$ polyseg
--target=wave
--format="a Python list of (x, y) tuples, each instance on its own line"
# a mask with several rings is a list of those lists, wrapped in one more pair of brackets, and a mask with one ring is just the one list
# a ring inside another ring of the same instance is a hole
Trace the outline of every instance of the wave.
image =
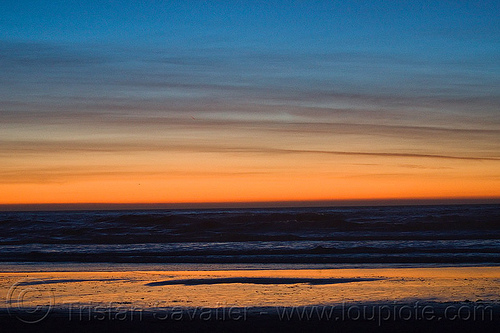
[(262, 209), (200, 210), (30, 212), (0, 212), (0, 262), (134, 262), (165, 263), (377, 263), (417, 263), (422, 262), (445, 263), (500, 263), (500, 205), (465, 205), (461, 206), (434, 206)]
[(498, 205), (464, 206), (379, 207), (343, 208), (331, 209), (327, 208), (247, 210), (136, 211), (37, 212), (25, 213), (0, 213), (0, 244), (19, 244), (42, 243), (49, 244), (68, 243), (115, 244), (181, 242), (217, 242), (320, 240), (391, 239), (500, 239), (500, 210)]

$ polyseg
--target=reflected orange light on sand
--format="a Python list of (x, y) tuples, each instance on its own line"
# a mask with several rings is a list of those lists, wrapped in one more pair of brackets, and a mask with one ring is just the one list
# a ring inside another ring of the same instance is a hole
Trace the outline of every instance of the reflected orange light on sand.
[[(128, 304), (142, 308), (173, 307), (266, 306), (286, 306), (332, 304), (339, 304), (343, 302), (371, 302), (432, 300), (437, 301), (460, 301), (479, 298), (487, 300), (500, 292), (500, 286), (497, 281), (500, 277), (499, 267), (442, 267), (435, 268), (348, 269), (290, 270), (181, 271), (137, 271), (105, 272), (62, 272), (0, 273), (0, 297), (5, 298), (7, 292), (12, 284), (28, 277), (37, 281), (48, 280), (52, 283), (36, 285), (37, 288), (46, 288), (54, 293), (56, 306), (67, 306), (71, 304), (115, 305)], [(323, 279), (327, 284), (292, 283), (286, 278), (296, 278)], [(195, 284), (191, 285), (178, 284), (166, 285), (164, 281), (185, 280), (194, 279)], [(222, 278), (238, 278), (234, 284), (224, 279), (225, 283), (205, 284), (203, 282)], [(40, 299), (27, 297), (24, 301), (26, 305), (37, 306)], [(252, 283), (252, 278), (267, 278), (268, 283), (262, 284)]]

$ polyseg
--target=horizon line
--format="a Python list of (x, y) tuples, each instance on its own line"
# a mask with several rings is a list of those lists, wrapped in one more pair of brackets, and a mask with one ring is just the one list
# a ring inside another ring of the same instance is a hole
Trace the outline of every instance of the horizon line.
[(453, 205), (482, 204), (500, 204), (500, 197), (490, 197), (476, 198), (426, 198), (376, 199), (327, 200), (277, 201), (259, 201), (237, 202), (197, 202), (175, 203), (94, 203), (30, 203), (8, 204), (0, 204), (0, 212), (21, 211), (71, 211), (94, 210), (147, 210), (170, 209), (219, 209), (272, 208), (298, 208), (329, 207), (384, 206)]

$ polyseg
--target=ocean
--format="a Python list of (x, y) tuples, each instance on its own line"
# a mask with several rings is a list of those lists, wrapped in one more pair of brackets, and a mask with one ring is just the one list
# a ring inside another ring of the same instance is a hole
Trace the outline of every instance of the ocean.
[(311, 265), (326, 267), (384, 265), (481, 265), (488, 266), (500, 264), (500, 205), (442, 205), (434, 206), (348, 207), (320, 208), (232, 209), (176, 210), (10, 212), (0, 212), (0, 261), (4, 265), (28, 264), (95, 265), (125, 264), (192, 265), (199, 267), (214, 265), (234, 265), (248, 268), (254, 265), (270, 265), (274, 267), (301, 268)]

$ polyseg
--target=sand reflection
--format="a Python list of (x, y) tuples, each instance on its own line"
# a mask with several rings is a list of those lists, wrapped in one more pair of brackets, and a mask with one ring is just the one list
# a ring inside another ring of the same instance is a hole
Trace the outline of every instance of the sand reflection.
[(0, 273), (0, 296), (4, 299), (13, 298), (9, 293), (13, 285), (24, 290), (22, 300), (15, 299), (26, 307), (43, 305), (48, 302), (41, 295), (50, 292), (55, 301), (55, 306), (62, 308), (79, 304), (130, 304), (138, 307), (147, 308), (178, 306), (184, 307), (259, 306), (289, 306), (323, 304), (336, 304), (344, 302), (380, 302), (433, 301), (442, 302), (466, 300), (496, 302), (500, 302), (500, 267), (448, 267), (442, 268), (338, 269), (268, 270), (184, 271), (61, 272)]

